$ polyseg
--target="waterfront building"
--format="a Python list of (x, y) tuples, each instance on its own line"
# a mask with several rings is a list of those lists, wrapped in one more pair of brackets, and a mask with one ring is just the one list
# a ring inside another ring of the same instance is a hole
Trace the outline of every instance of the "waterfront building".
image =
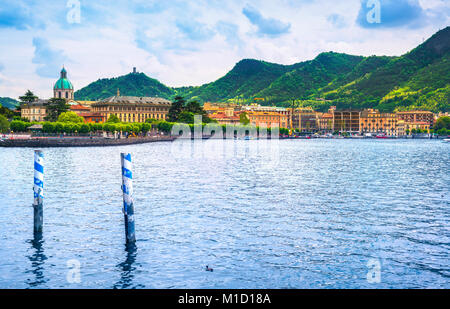
[(240, 111), (240, 107), (238, 105), (231, 103), (216, 103), (206, 102), (203, 107), (204, 111), (208, 114), (211, 115), (217, 113), (225, 113), (226, 110), (229, 110)]
[(46, 100), (37, 100), (37, 101), (30, 103), (22, 104), (21, 107), (21, 117), (25, 119), (27, 119), (31, 122), (41, 122), (45, 120), (44, 118), (48, 115), (47, 114), (46, 104), (50, 101)]
[(311, 107), (304, 107), (302, 108), (298, 108), (292, 109), (290, 113), (289, 112), (290, 118), (290, 125), (291, 129), (296, 129), (302, 132), (308, 132), (317, 131), (318, 127), (316, 113)]
[(330, 112), (326, 113), (317, 113), (317, 120), (318, 124), (317, 124), (319, 131), (330, 132), (333, 130), (333, 114)]
[(405, 121), (407, 123), (413, 123), (426, 122), (431, 126), (433, 125), (435, 121), (435, 114), (429, 111), (405, 111), (403, 112), (397, 112), (398, 121), (399, 120)]
[(148, 119), (165, 120), (166, 118), (172, 103), (166, 99), (154, 97), (144, 97), (120, 96), (120, 92), (118, 91), (117, 95), (92, 104), (92, 112), (101, 114), (106, 122), (114, 113), (122, 122), (144, 122)]
[(245, 111), (246, 114), (252, 125), (259, 127), (263, 125), (263, 124), (267, 126), (269, 128), (273, 126), (271, 125), (277, 126), (281, 128), (287, 128), (288, 126), (288, 116), (277, 112), (252, 111)]
[(233, 110), (229, 109), (224, 112), (217, 112), (213, 114), (208, 115), (211, 119), (216, 120), (219, 124), (224, 125), (236, 125), (240, 123), (240, 112), (236, 112)]
[(208, 116), (216, 121), (220, 124), (240, 124), (240, 115), (244, 113), (252, 125), (259, 126), (264, 123), (269, 127), (273, 124), (280, 126), (278, 127), (286, 128), (288, 127), (289, 111), (285, 108), (266, 106), (262, 106), (258, 104), (243, 105), (237, 105), (233, 103), (214, 103), (206, 102), (203, 107)]
[(70, 107), (70, 111), (74, 112), (79, 116), (83, 117), (85, 122), (88, 123), (101, 123), (105, 122), (105, 117), (100, 113), (96, 112), (92, 112), (90, 107), (89, 107), (79, 104), (75, 105), (71, 105)]
[(278, 113), (282, 115), (289, 116), (289, 110), (285, 108), (280, 107), (268, 106), (262, 106), (258, 104), (249, 104), (251, 105), (239, 106), (241, 111), (245, 111), (245, 112), (249, 111), (260, 112), (273, 112)]
[(346, 110), (342, 111), (333, 110), (333, 131), (342, 132), (355, 133), (359, 133), (360, 129), (360, 121), (361, 111)]
[(412, 130), (416, 130), (420, 129), (422, 131), (426, 131), (424, 132), (429, 133), (430, 129), (430, 124), (427, 122), (414, 122), (412, 123), (408, 122), (404, 122), (404, 128), (405, 134), (411, 134), (412, 132)]
[(67, 100), (74, 99), (74, 88), (72, 84), (67, 77), (67, 72), (65, 68), (63, 67), (60, 73), (60, 79), (55, 83), (54, 88), (54, 98), (62, 98)]
[(241, 115), (240, 109), (237, 105), (233, 104), (223, 103), (214, 103), (206, 102), (203, 108), (210, 118), (217, 121), (220, 125), (235, 124), (240, 124), (240, 113)]
[(363, 134), (368, 133), (375, 133), (379, 134), (381, 133), (390, 136), (398, 136), (397, 128), (397, 124), (398, 120), (396, 114), (392, 113), (381, 113), (375, 109), (367, 109), (362, 111), (360, 115), (360, 127), (359, 131)]
[(87, 107), (91, 108), (90, 107), (95, 103), (99, 101), (89, 101), (73, 100), (68, 100), (68, 104), (71, 105), (81, 105)]

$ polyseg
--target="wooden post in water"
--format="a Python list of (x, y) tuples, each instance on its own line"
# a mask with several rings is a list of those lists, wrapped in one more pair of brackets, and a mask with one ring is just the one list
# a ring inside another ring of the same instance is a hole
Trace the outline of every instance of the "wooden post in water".
[(33, 205), (34, 213), (34, 233), (37, 234), (42, 233), (43, 227), (43, 209), (44, 187), (44, 155), (41, 151), (36, 150), (34, 154), (34, 185), (33, 189), (34, 193), (34, 201)]
[(126, 240), (127, 244), (132, 244), (136, 243), (135, 232), (134, 209), (132, 175), (132, 169), (131, 154), (127, 153), (121, 153), (122, 179), (123, 202), (124, 206), (123, 210), (125, 223), (125, 232)]

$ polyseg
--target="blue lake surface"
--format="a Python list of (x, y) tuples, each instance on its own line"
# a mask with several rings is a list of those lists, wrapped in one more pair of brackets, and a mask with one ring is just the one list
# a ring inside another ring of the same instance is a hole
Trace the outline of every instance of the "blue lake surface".
[[(42, 239), (33, 239), (33, 149), (0, 149), (0, 288), (450, 288), (450, 144), (426, 140), (283, 140), (279, 141), (225, 141), (161, 143), (122, 147), (45, 149), (45, 184), (44, 229)], [(120, 152), (129, 152), (133, 155), (137, 249), (126, 251), (122, 207)], [(371, 259), (380, 262), (381, 283), (370, 283), (367, 279)], [(70, 283), (67, 279), (71, 259), (80, 262), (80, 283)], [(215, 272), (205, 272), (206, 265), (213, 268)]]

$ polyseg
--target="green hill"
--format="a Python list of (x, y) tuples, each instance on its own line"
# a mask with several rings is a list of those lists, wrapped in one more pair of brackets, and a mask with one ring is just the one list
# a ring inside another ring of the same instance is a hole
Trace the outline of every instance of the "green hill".
[(19, 102), (17, 100), (7, 97), (0, 97), (0, 105), (9, 109), (14, 109), (18, 107), (19, 106)]
[(116, 78), (106, 79), (101, 79), (91, 84), (86, 87), (75, 92), (75, 100), (98, 100), (117, 95), (117, 89), (119, 89), (122, 96), (137, 96), (142, 97), (146, 96), (151, 97), (159, 97), (167, 99), (170, 99), (174, 96), (175, 92), (172, 88), (167, 87), (155, 79), (149, 77), (142, 73), (130, 73), (130, 74)]
[(365, 58), (363, 57), (330, 52), (321, 54), (315, 59), (304, 63), (296, 69), (289, 72), (283, 75), (276, 80), (268, 87), (255, 95), (266, 99), (267, 102), (286, 101), (290, 102), (293, 99), (307, 98), (311, 96), (314, 97), (318, 89), (325, 86), (338, 77), (348, 73)]
[(436, 111), (449, 111), (450, 66), (450, 26), (434, 34), (429, 40), (402, 56), (396, 57), (379, 56), (363, 57), (331, 52), (319, 54), (315, 59), (291, 65), (284, 65), (249, 59), (242, 60), (228, 73), (216, 81), (197, 87), (170, 88), (143, 74), (132, 74), (112, 79), (102, 79), (75, 93), (77, 99), (91, 100), (100, 99), (115, 95), (118, 87), (122, 95), (145, 96), (157, 96), (170, 99), (179, 94), (190, 100), (220, 102), (224, 101), (250, 103), (256, 98), (263, 98), (266, 105), (291, 106), (293, 99), (303, 106), (311, 106), (319, 110), (327, 110), (332, 104), (342, 109), (347, 108), (359, 109), (373, 107), (385, 111), (404, 110), (420, 108)]
[[(373, 69), (362, 76), (344, 85), (337, 83), (335, 88), (331, 87), (325, 88), (318, 92), (318, 95), (324, 98), (333, 100), (336, 105), (345, 108), (376, 107), (383, 111), (391, 111), (397, 109), (410, 109), (417, 108), (419, 103), (421, 108), (426, 108), (436, 111), (449, 109), (448, 98), (449, 93), (445, 91), (449, 83), (448, 59), (450, 48), (450, 26), (437, 33), (424, 43), (410, 52), (400, 57), (394, 57), (383, 65)], [(420, 103), (416, 101), (423, 95), (438, 90), (439, 96), (422, 97)], [(406, 97), (402, 91), (414, 90), (417, 95)], [(432, 101), (438, 99), (440, 102), (427, 102), (429, 98)]]
[(199, 87), (177, 88), (177, 93), (191, 99), (196, 99), (202, 102), (211, 101), (221, 101), (231, 99), (238, 99), (242, 97), (247, 98), (252, 97), (257, 93), (268, 87), (271, 83), (284, 74), (294, 69), (301, 64), (288, 66), (250, 59), (244, 59), (235, 65), (233, 69), (223, 77), (216, 81)]

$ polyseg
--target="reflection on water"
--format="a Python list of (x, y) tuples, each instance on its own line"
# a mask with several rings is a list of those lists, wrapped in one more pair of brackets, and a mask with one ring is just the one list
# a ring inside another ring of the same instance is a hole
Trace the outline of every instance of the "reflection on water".
[(112, 287), (115, 289), (124, 289), (133, 288), (133, 280), (135, 275), (136, 267), (135, 263), (137, 254), (137, 246), (134, 244), (127, 244), (125, 250), (126, 254), (126, 258), (124, 262), (123, 262), (116, 266), (119, 270), (121, 275), (121, 279)]
[(28, 241), (32, 246), (34, 253), (28, 257), (31, 263), (31, 268), (28, 272), (34, 275), (34, 279), (29, 279), (27, 283), (30, 288), (38, 288), (45, 284), (48, 280), (44, 277), (44, 264), (47, 259), (46, 255), (45, 255), (43, 246), (44, 244), (42, 233), (36, 233), (33, 239)]

